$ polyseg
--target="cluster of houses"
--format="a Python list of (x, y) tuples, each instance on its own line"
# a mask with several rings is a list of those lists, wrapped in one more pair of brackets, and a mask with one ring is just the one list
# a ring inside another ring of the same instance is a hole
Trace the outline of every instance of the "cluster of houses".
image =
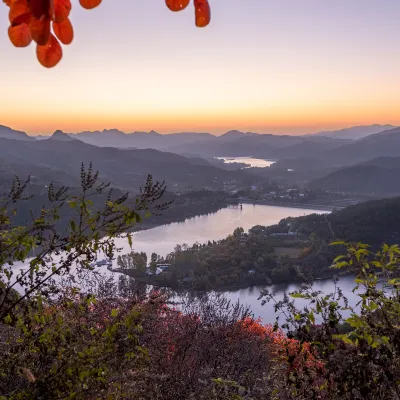
[(296, 189), (290, 188), (292, 189), (288, 189), (277, 191), (271, 191), (262, 195), (262, 197), (266, 200), (270, 199), (285, 200), (289, 200), (302, 199), (306, 198), (309, 194), (309, 190), (304, 190)]

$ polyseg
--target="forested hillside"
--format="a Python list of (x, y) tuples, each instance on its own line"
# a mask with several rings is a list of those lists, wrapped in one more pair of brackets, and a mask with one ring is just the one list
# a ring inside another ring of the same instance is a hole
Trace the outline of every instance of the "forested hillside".
[(54, 139), (29, 141), (0, 139), (0, 158), (3, 164), (2, 170), (4, 174), (9, 175), (10, 171), (18, 173), (22, 176), (33, 175), (36, 179), (45, 184), (52, 180), (60, 183), (69, 184), (78, 176), (81, 162), (87, 163), (92, 162), (101, 172), (101, 179), (112, 182), (114, 186), (127, 189), (138, 189), (145, 179), (147, 174), (151, 174), (160, 181), (165, 180), (170, 183), (170, 190), (197, 189), (205, 187), (213, 187), (220, 188), (224, 181), (250, 182), (255, 178), (243, 171), (227, 171), (204, 163), (200, 165), (199, 160), (186, 158), (176, 154), (149, 149), (137, 150), (139, 149), (123, 150), (115, 148), (93, 146), (77, 140), (60, 140), (56, 136)]

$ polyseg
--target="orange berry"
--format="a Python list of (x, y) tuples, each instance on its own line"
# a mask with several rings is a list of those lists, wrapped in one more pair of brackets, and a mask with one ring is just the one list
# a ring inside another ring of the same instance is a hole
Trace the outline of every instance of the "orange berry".
[(24, 23), (16, 25), (10, 26), (8, 30), (8, 35), (11, 42), (14, 46), (19, 47), (26, 47), (31, 43), (32, 39), (30, 34), (28, 25)]
[(37, 45), (37, 49), (36, 51), (38, 60), (43, 66), (47, 68), (51, 68), (58, 64), (62, 57), (62, 49), (60, 44), (56, 38), (51, 34), (47, 44), (43, 45)]
[(199, 27), (203, 27), (207, 26), (210, 22), (211, 18), (211, 12), (208, 0), (194, 0), (195, 14), (195, 18), (196, 26)]
[(79, 0), (82, 7), (86, 9), (91, 9), (96, 7), (100, 4), (102, 0)]
[(66, 45), (70, 44), (72, 41), (74, 36), (72, 24), (68, 18), (63, 21), (59, 23), (53, 22), (53, 30), (56, 36), (60, 41), (62, 44)]
[(168, 8), (172, 11), (177, 12), (175, 11), (180, 11), (186, 8), (188, 5), (190, 1), (191, 0), (166, 0), (166, 4)]

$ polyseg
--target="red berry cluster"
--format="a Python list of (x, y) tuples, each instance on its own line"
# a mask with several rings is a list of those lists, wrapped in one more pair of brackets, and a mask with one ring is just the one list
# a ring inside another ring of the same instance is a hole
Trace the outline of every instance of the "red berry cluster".
[[(32, 41), (36, 42), (37, 48), (36, 52), (38, 60), (44, 67), (51, 68), (58, 64), (62, 57), (62, 48), (60, 42), (65, 45), (71, 44), (74, 35), (72, 25), (69, 19), (69, 15), (71, 10), (71, 0), (3, 0), (6, 5), (10, 8), (9, 14), (10, 26), (8, 30), (9, 39), (15, 47), (27, 47)], [(211, 16), (208, 0), (193, 0), (195, 11), (195, 22), (197, 27), (204, 27), (209, 24)], [(166, 0), (166, 4), (169, 9), (173, 11), (180, 11), (186, 8), (191, 0)], [(103, 0), (79, 0), (81, 6), (86, 9), (91, 9), (97, 7)]]

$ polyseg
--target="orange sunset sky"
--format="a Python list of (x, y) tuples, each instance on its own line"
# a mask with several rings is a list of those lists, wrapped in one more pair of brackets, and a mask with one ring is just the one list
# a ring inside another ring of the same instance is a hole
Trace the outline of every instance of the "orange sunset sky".
[(309, 133), (321, 130), (376, 123), (400, 125), (400, 1), (393, 0), (211, 0), (212, 21), (209, 27), (202, 29), (195, 28), (192, 6), (180, 13), (171, 13), (162, 0), (104, 0), (98, 9), (88, 11), (80, 8), (77, 0), (73, 0), (72, 20), (75, 30), (74, 43), (64, 49), (64, 59), (52, 70), (43, 69), (36, 60), (34, 46), (24, 49), (13, 48), (7, 37), (8, 8), (0, 3), (0, 20), (3, 32), (0, 36), (1, 62), (0, 123), (33, 134), (48, 134), (58, 129), (70, 132), (116, 128), (129, 132), (155, 130), (162, 133), (185, 131), (206, 131), (219, 134), (231, 129), (269, 133)]

